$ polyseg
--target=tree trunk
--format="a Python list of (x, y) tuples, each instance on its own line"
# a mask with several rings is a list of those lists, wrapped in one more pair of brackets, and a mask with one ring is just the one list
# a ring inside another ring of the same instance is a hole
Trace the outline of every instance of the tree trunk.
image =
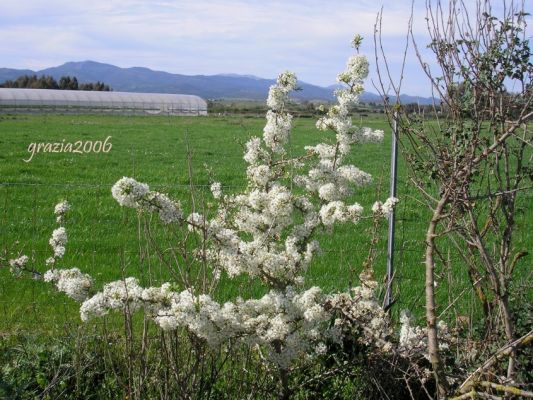
[(426, 304), (426, 311), (427, 333), (429, 358), (432, 366), (437, 386), (438, 394), (438, 398), (445, 398), (447, 391), (447, 384), (439, 351), (435, 298), (434, 259), (433, 255), (435, 247), (436, 228), (442, 216), (443, 211), (448, 201), (448, 195), (445, 193), (439, 201), (433, 213), (432, 218), (427, 230), (426, 237), (426, 242), (425, 265), (426, 271), (425, 282)]

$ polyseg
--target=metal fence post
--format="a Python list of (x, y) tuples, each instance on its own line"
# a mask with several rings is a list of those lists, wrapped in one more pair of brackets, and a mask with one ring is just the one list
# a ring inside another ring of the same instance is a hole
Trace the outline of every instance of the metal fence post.
[[(386, 309), (390, 307), (393, 302), (392, 289), (392, 284), (394, 273), (394, 246), (395, 224), (395, 212), (393, 208), (393, 212), (389, 215), (388, 224), (388, 235), (387, 258), (387, 284), (384, 303)], [(391, 161), (390, 194), (390, 197), (396, 197), (397, 179), (397, 121), (398, 115), (395, 111), (393, 115), (392, 136)]]

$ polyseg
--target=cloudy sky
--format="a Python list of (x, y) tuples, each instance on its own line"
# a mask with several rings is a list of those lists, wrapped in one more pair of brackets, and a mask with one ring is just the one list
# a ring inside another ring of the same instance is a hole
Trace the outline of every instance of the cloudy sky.
[[(395, 77), (399, 77), (402, 57), (411, 7), (411, 0), (130, 0), (0, 0), (0, 67), (40, 69), (59, 65), (68, 61), (92, 60), (124, 67), (140, 66), (181, 74), (202, 74), (237, 73), (272, 78), (285, 69), (296, 72), (300, 80), (324, 86), (335, 83), (335, 75), (343, 69), (347, 57), (351, 54), (350, 41), (356, 32), (366, 37), (363, 49), (374, 65), (373, 31), (377, 13), (383, 5), (383, 42)], [(430, 91), (413, 54), (409, 54), (403, 93), (429, 95)], [(414, 15), (414, 33), (423, 47), (429, 42), (425, 33), (425, 0), (415, 0)], [(367, 90), (376, 91), (368, 81)], [(371, 79), (377, 80), (373, 73)]]

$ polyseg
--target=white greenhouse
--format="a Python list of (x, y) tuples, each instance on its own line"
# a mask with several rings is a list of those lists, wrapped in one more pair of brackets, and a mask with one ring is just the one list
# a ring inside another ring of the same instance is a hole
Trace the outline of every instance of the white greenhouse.
[(0, 112), (4, 113), (17, 112), (40, 112), (44, 111), (74, 113), (139, 114), (187, 116), (207, 115), (207, 105), (206, 100), (194, 95), (146, 93), (66, 90), (36, 89), (0, 88)]

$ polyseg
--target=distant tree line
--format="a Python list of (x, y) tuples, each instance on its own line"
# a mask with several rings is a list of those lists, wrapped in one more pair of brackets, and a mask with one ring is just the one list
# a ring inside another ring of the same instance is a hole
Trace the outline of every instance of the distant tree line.
[[(268, 108), (265, 101), (246, 100), (208, 99), (208, 113), (212, 115), (234, 115), (261, 116), (266, 113)], [(315, 117), (324, 115), (325, 111), (321, 107), (321, 105), (326, 106), (330, 103), (326, 101), (305, 101), (292, 102), (287, 105), (287, 110), (295, 116), (302, 117)], [(411, 103), (406, 104), (402, 104), (402, 109), (407, 113), (411, 115), (416, 114), (433, 117), (441, 113), (441, 106), (438, 102), (434, 105)], [(384, 107), (382, 103), (375, 102), (359, 103), (359, 104), (350, 108), (351, 115), (359, 117), (365, 117), (371, 114), (384, 114)]]
[(23, 75), (14, 80), (8, 80), (1, 84), (0, 87), (5, 88), (23, 88), (46, 89), (72, 90), (91, 91), (111, 91), (110, 86), (99, 81), (95, 83), (79, 83), (76, 77), (67, 76), (63, 76), (57, 81), (51, 76), (47, 75), (43, 75), (39, 77), (36, 75)]

